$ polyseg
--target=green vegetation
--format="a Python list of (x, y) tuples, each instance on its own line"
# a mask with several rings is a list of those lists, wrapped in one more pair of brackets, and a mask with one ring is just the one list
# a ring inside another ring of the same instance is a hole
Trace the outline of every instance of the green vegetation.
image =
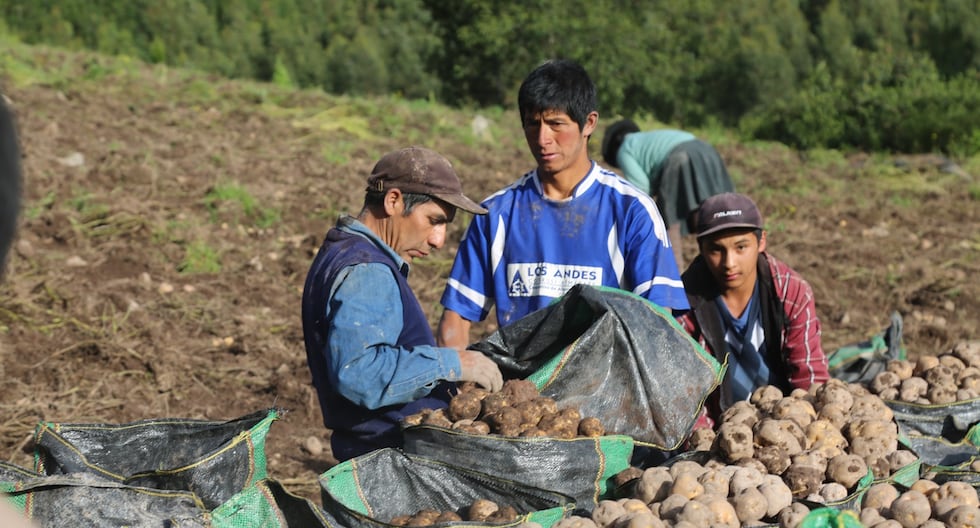
[(268, 228), (279, 222), (281, 216), (280, 212), (273, 208), (261, 207), (251, 193), (244, 187), (236, 182), (220, 183), (212, 188), (205, 197), (204, 202), (210, 213), (211, 221), (217, 223), (227, 214), (232, 215), (234, 222), (239, 223), (239, 213), (246, 219), (253, 220), (257, 228)]
[[(532, 3), (494, 0), (133, 0), (124, 3), (111, 0), (0, 0), (0, 47), (13, 36), (25, 41), (132, 57), (144, 61), (202, 70), (226, 76), (271, 81), (275, 87), (315, 87), (333, 93), (359, 96), (390, 95), (416, 100), (438, 100), (457, 106), (512, 107), (520, 81), (538, 62), (551, 57), (570, 57), (583, 63), (598, 83), (604, 116), (639, 115), (684, 128), (730, 128), (747, 138), (776, 140), (798, 148), (851, 148), (913, 152), (941, 152), (966, 158), (980, 151), (980, 4), (975, 0), (770, 0), (762, 2), (691, 1), (627, 2), (620, 0), (539, 0)], [(0, 58), (4, 73), (23, 83), (29, 74), (15, 59)], [(87, 79), (120, 73), (95, 60), (82, 74)], [(203, 100), (219, 100), (218, 91), (207, 83), (187, 86)], [(264, 101), (269, 92), (259, 90), (253, 95)]]
[(219, 273), (222, 267), (219, 253), (205, 242), (201, 241), (193, 241), (186, 248), (184, 258), (177, 267), (177, 271), (182, 274), (215, 273)]

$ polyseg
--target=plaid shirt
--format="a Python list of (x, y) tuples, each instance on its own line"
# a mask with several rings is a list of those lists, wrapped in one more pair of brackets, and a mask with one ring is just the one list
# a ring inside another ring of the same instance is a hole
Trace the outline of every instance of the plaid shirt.
[[(792, 388), (808, 389), (812, 384), (825, 382), (829, 377), (826, 357), (821, 346), (821, 326), (816, 312), (813, 292), (809, 284), (797, 273), (784, 263), (764, 253), (772, 280), (770, 291), (775, 297), (778, 306), (782, 306), (785, 317), (778, 344), (767, 342), (767, 347), (774, 347), (780, 352), (789, 384)], [(693, 264), (683, 276), (692, 308), (698, 303), (711, 302), (718, 293), (714, 287), (700, 290), (710, 292), (703, 296), (694, 292), (699, 289), (691, 287), (693, 281), (714, 281), (709, 273), (694, 273), (695, 265)], [(725, 350), (718, 353), (711, 350), (693, 309), (678, 318), (685, 330), (707, 350), (720, 360), (724, 358)], [(725, 343), (723, 334), (718, 342)]]

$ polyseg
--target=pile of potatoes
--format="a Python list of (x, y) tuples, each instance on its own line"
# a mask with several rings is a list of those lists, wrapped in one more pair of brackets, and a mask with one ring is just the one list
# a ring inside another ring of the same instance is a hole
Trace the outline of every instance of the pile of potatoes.
[(790, 489), (794, 498), (821, 503), (833, 503), (847, 498), (870, 469), (876, 478), (885, 478), (918, 459), (911, 451), (898, 449), (898, 430), (891, 409), (878, 397), (859, 384), (832, 379), (826, 383), (812, 386), (809, 391), (795, 390), (787, 397), (775, 386), (764, 386), (755, 390), (748, 401), (739, 402), (724, 411), (716, 431), (709, 429), (695, 430), (690, 439), (691, 449), (711, 452), (711, 456), (727, 463), (758, 469), (761, 473), (779, 476)]
[(871, 486), (865, 493), (861, 504), (860, 521), (866, 528), (975, 528), (980, 526), (980, 503), (976, 489), (968, 483), (953, 481), (941, 484), (925, 479), (920, 479), (903, 491), (888, 483), (878, 483)]
[(596, 417), (582, 417), (578, 409), (570, 408), (559, 408), (554, 399), (540, 395), (536, 386), (528, 380), (513, 379), (506, 381), (500, 391), (492, 393), (470, 382), (460, 383), (458, 394), (453, 397), (446, 409), (428, 410), (409, 416), (404, 420), (408, 426), (423, 424), (450, 428), (471, 434), (496, 434), (511, 437), (547, 437), (570, 439), (578, 436), (597, 437), (606, 434), (605, 428)]
[(396, 526), (417, 527), (429, 526), (448, 522), (473, 521), (491, 524), (500, 524), (514, 522), (519, 516), (517, 510), (511, 506), (501, 506), (494, 502), (486, 499), (477, 499), (470, 505), (457, 511), (439, 511), (427, 509), (418, 510), (415, 514), (395, 516), (389, 523)]
[(876, 375), (868, 385), (870, 391), (885, 400), (919, 404), (946, 404), (980, 398), (980, 341), (960, 343), (950, 350), (936, 356), (922, 356), (915, 360), (891, 360), (886, 366), (886, 370)]
[(555, 528), (681, 528), (700, 527), (737, 528), (778, 522), (782, 527), (796, 527), (810, 511), (804, 504), (793, 502), (792, 492), (779, 476), (764, 473), (753, 467), (727, 464), (714, 460), (701, 464), (692, 460), (681, 460), (668, 467), (658, 466), (644, 469), (632, 485), (631, 496), (616, 500), (602, 500), (592, 512), (591, 518), (571, 517), (555, 525)]

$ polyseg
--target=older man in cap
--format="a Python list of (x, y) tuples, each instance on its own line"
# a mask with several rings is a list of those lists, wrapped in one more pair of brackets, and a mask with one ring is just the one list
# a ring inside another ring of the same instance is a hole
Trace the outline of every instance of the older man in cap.
[(829, 378), (826, 358), (821, 346), (820, 325), (811, 287), (798, 273), (766, 252), (767, 242), (761, 214), (751, 198), (737, 193), (722, 193), (706, 199), (697, 211), (696, 230), (700, 253), (681, 277), (692, 309), (679, 319), (684, 328), (720, 361), (728, 357), (728, 367), (719, 395), (720, 411), (749, 397), (754, 389), (762, 385), (775, 385), (788, 394), (794, 388), (808, 389), (812, 384), (825, 382)]
[(379, 160), (369, 176), (363, 207), (357, 217), (342, 216), (328, 233), (307, 275), (302, 302), (303, 329), (308, 361), (319, 398), (325, 426), (333, 430), (331, 441), (334, 456), (342, 461), (379, 448), (401, 446), (402, 438), (399, 424), (404, 417), (424, 409), (446, 407), (457, 381), (472, 381), (494, 392), (503, 385), (498, 365), (477, 351), (437, 346), (426, 316), (407, 282), (410, 262), (444, 246), (447, 224), (452, 221), (458, 208), (477, 215), (488, 211), (463, 195), (459, 179), (450, 162), (434, 151), (419, 147), (410, 147), (388, 153)]

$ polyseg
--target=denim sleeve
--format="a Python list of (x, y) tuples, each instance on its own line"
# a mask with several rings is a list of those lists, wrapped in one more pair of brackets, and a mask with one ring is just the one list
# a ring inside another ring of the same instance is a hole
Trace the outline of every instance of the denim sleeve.
[(338, 393), (357, 405), (372, 409), (390, 405), (407, 403), (425, 396), (440, 380), (457, 381), (461, 371), (458, 355), (454, 349), (424, 345), (412, 347), (396, 346), (403, 326), (403, 309), (398, 285), (389, 268), (383, 264), (371, 263), (351, 266), (341, 272), (334, 283), (326, 317), (328, 324), (327, 376), (329, 382)]

